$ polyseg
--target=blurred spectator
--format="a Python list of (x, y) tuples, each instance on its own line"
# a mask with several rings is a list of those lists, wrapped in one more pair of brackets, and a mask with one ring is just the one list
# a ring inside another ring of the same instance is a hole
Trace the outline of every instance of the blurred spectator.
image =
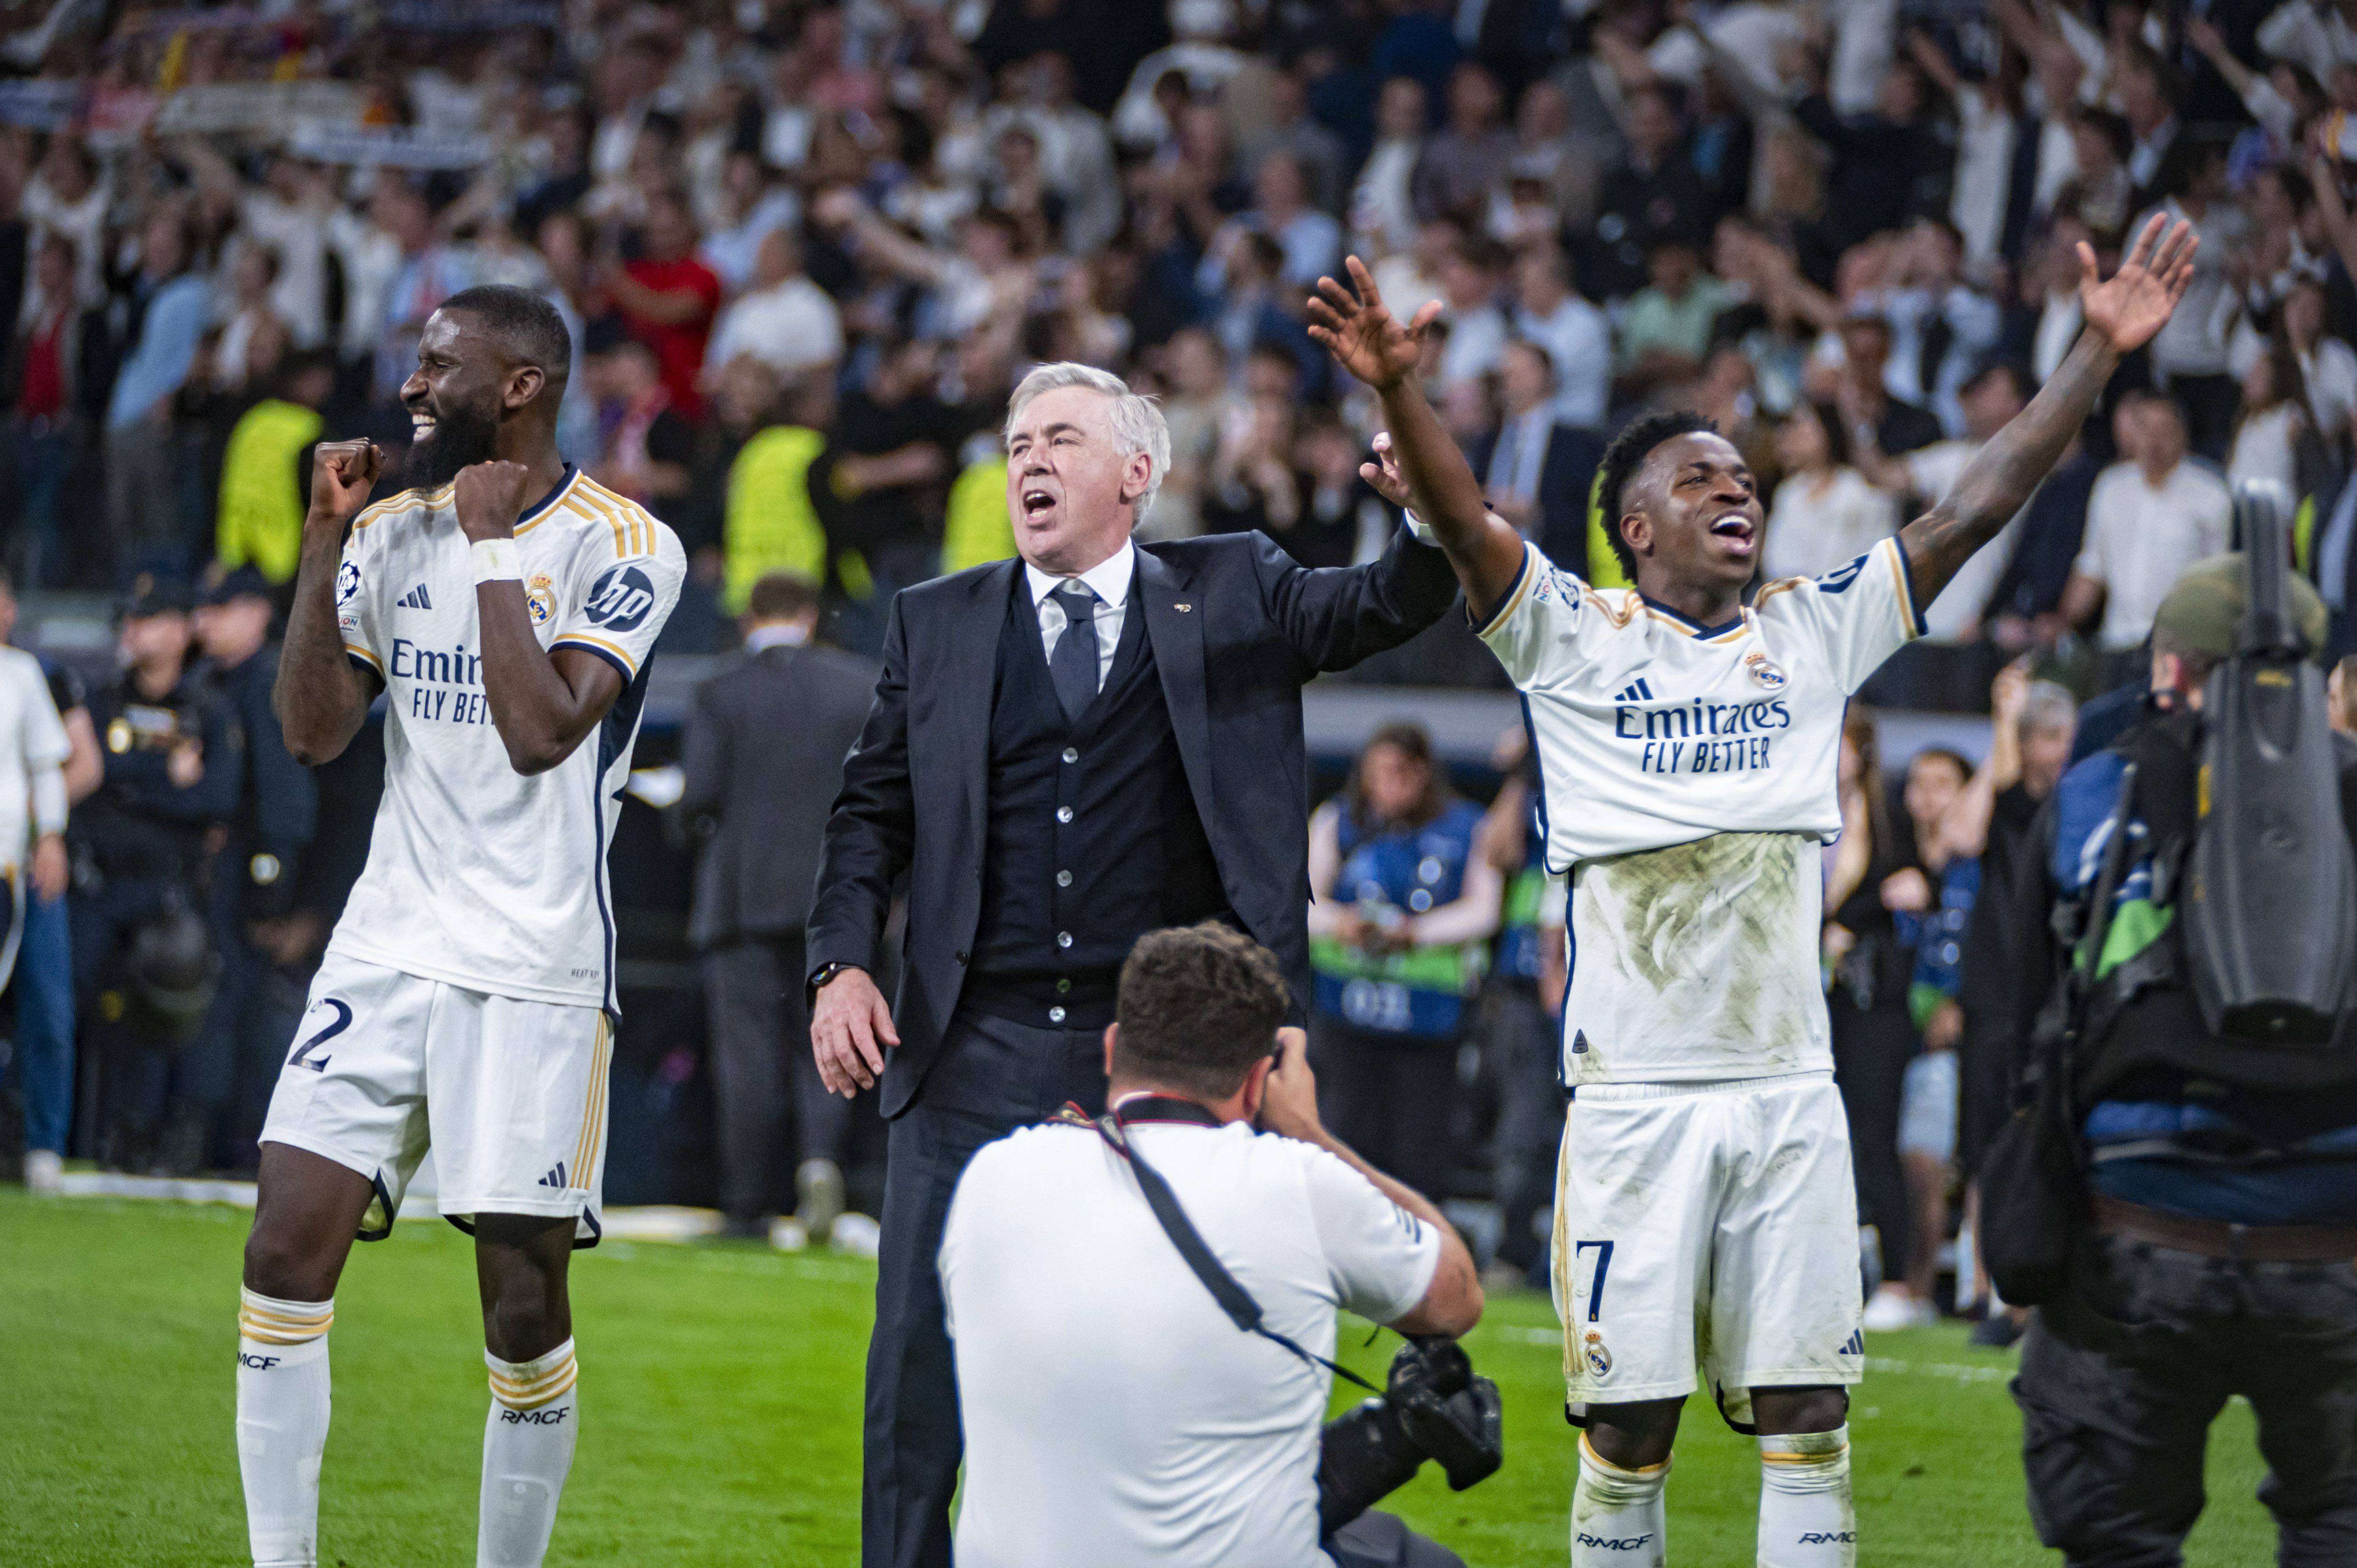
[(1448, 78), (1445, 126), (1426, 141), (1413, 178), (1412, 198), (1419, 218), (1448, 217), (1470, 222), (1480, 220), (1491, 189), (1504, 177), (1513, 152), (1513, 136), (1504, 124), (1505, 102), (1496, 80), (1483, 65), (1469, 60), (1458, 63)]
[(2357, 415), (2357, 353), (2342, 337), (2326, 334), (2327, 301), (2323, 285), (2312, 277), (2305, 276), (2295, 282), (2281, 304), (2282, 335), (2295, 352), (2315, 428), (2339, 441), (2345, 438), (2352, 415)]
[(808, 1236), (823, 1240), (845, 1206), (844, 1182), (853, 1104), (826, 1091), (812, 1057), (802, 983), (803, 934), (825, 817), (870, 705), (878, 672), (874, 663), (816, 641), (820, 593), (813, 578), (772, 572), (753, 583), (743, 617), (743, 659), (697, 688), (683, 737), (682, 811), (701, 839), (690, 937), (701, 959), (710, 1018), (722, 1208), (728, 1234), (765, 1240), (782, 1197), (781, 1162), (792, 1149), (798, 1218)]
[(673, 403), (672, 389), (662, 378), (656, 352), (640, 339), (626, 338), (597, 357), (590, 372), (599, 392), (605, 443), (599, 460), (592, 466), (592, 476), (604, 485), (666, 517), (688, 492), (694, 444), (693, 427)]
[(1779, 425), (1775, 447), (1784, 471), (1772, 497), (1761, 553), (1761, 570), (1766, 578), (1816, 577), (1853, 560), (1895, 532), (1899, 521), (1896, 497), (1876, 488), (1850, 463), (1849, 437), (1837, 413), (1827, 404), (1803, 403)]
[(750, 277), (740, 281), (746, 289), (722, 313), (705, 354), (703, 375), (707, 383), (739, 355), (748, 355), (761, 361), (781, 378), (806, 372), (832, 375), (845, 350), (840, 315), (834, 301), (805, 274), (801, 242), (789, 226), (772, 228), (759, 240)]
[(1554, 413), (1556, 422), (1593, 432), (1605, 428), (1612, 365), (1609, 328), (1602, 312), (1573, 290), (1569, 261), (1559, 245), (1550, 241), (1526, 248), (1514, 261), (1512, 330), (1545, 349), (1555, 377)]
[(1633, 293), (1648, 279), (1651, 257), (1666, 242), (1699, 246), (1716, 218), (1709, 189), (1685, 153), (1679, 95), (1673, 83), (1652, 81), (1628, 94), (1623, 119), (1625, 150), (1621, 160), (1601, 181), (1590, 252), (1581, 266), (1581, 274), (1602, 297), (1618, 297)]
[(1507, 319), (1497, 300), (1501, 256), (1496, 248), (1485, 241), (1460, 239), (1448, 246), (1441, 257), (1437, 280), (1446, 304), (1442, 318), (1448, 331), (1436, 371), (1443, 390), (1492, 373), (1499, 366), (1508, 336)]
[(1503, 414), (1494, 437), (1468, 452), (1475, 472), (1482, 478), (1489, 507), (1540, 546), (1551, 559), (1581, 571), (1585, 566), (1589, 492), (1604, 449), (1600, 435), (1558, 421), (1555, 366), (1547, 349), (1534, 341), (1517, 340), (1507, 345), (1499, 378)]
[(2299, 495), (2299, 448), (2309, 430), (2309, 401), (2296, 355), (2282, 339), (2270, 338), (2266, 348), (2240, 380), (2241, 412), (2237, 417), (2224, 477), (2231, 490), (2247, 480), (2263, 480), (2281, 485), (2288, 496)]
[(141, 565), (185, 571), (179, 542), (179, 453), (173, 422), (174, 402), (194, 366), (209, 308), (207, 285), (189, 268), (191, 235), (188, 220), (178, 208), (160, 208), (141, 230), (137, 273), (129, 288), (134, 326), (127, 336), (131, 347), (117, 374), (106, 413), (104, 446), (107, 521), (119, 572)]
[(834, 420), (834, 400), (825, 381), (814, 378), (787, 395), (780, 419), (746, 438), (730, 463), (726, 484), (723, 531), (723, 609), (733, 615), (745, 615), (756, 583), (779, 574), (823, 585), (829, 578), (831, 562), (827, 531), (821, 520), (819, 496), (832, 492), (820, 461), (830, 446), (825, 432)]
[[(63, 832), (67, 811), (96, 785), (97, 752), (77, 682), (48, 672), (32, 655), (11, 649), (5, 652), (15, 687), (14, 735), (8, 744), (17, 766), (12, 784), (17, 819), (8, 858), (8, 878), (18, 905), (10, 914), (16, 945), (7, 980), (13, 990), (18, 1027), (6, 1058), (17, 1063), (16, 1081), (24, 1107), (24, 1184), (36, 1192), (58, 1191), (70, 1123), (74, 1076), (71, 970), (65, 907), (70, 868)], [(0, 644), (5, 644), (15, 629), (17, 607), (12, 585), (0, 573)]]
[(1469, 1023), (1480, 972), (1479, 948), (1497, 929), (1504, 880), (1495, 859), (1473, 853), (1482, 809), (1453, 796), (1433, 758), (1429, 736), (1418, 724), (1396, 723), (1380, 727), (1362, 748), (1345, 792), (1318, 807), (1309, 822), (1308, 880), (1314, 895), (1308, 916), (1317, 995), (1308, 1027), (1322, 1121), (1376, 1167), (1440, 1201), (1451, 1187), (1450, 1112), (1458, 1099), (1457, 1044)]
[(274, 388), (240, 416), (222, 455), (214, 558), (225, 568), (251, 564), (272, 585), (292, 581), (299, 553), (312, 447), (321, 437), (325, 427), (319, 412), (333, 391), (333, 361), (323, 353), (310, 353), (287, 360), (273, 377)]
[(1275, 242), (1282, 256), (1277, 275), (1291, 290), (1308, 291), (1321, 275), (1340, 274), (1340, 226), (1330, 214), (1310, 204), (1310, 191), (1301, 164), (1291, 153), (1280, 149), (1266, 155), (1254, 178), (1254, 204), (1224, 225), (1207, 252), (1196, 283), (1204, 295), (1215, 298), (1224, 286), (1228, 254), (1245, 232), (1264, 235)]
[(1421, 159), (1427, 128), (1425, 89), (1411, 76), (1394, 76), (1383, 81), (1376, 101), (1374, 114), (1377, 140), (1359, 172), (1351, 195), (1350, 218), (1354, 244), (1381, 257), (1405, 251), (1414, 244), (1419, 225), (1412, 191), (1414, 177)]
[(1903, 1269), (1910, 1253), (1910, 1211), (1897, 1149), (1905, 1071), (1917, 1046), (1907, 997), (1913, 961), (1902, 944), (1886, 891), (1896, 895), (1908, 886), (1903, 875), (1913, 872), (1913, 849), (1879, 766), (1878, 724), (1872, 710), (1854, 702), (1846, 714), (1836, 786), (1844, 822), (1840, 836), (1827, 851), (1824, 949), (1835, 1076), (1848, 1117), (1869, 1280)]
[(1950, 156), (1930, 117), (1930, 89), (1913, 60), (1894, 60), (1885, 72), (1871, 113), (1844, 115), (1822, 94), (1803, 98), (1792, 111), (1801, 124), (1824, 145), (1831, 159), (1825, 218), (1835, 247), (1844, 249), (1878, 232), (1900, 228), (1911, 218), (1940, 209)]
[[(1879, 483), (1906, 496), (1910, 515), (1918, 515), (1944, 499), (1985, 445), (2027, 405), (2030, 391), (2018, 367), (2000, 360), (1985, 365), (1960, 387), (1955, 400), (1964, 422), (1962, 438), (1939, 441), (1889, 461), (1867, 453), (1863, 465)], [(1963, 644), (1978, 638), (1996, 585), (2007, 569), (2029, 507), (1967, 562), (1924, 613), (1927, 638), (1940, 644)], [(1986, 690), (1987, 671), (1981, 672), (1979, 685)]]
[(676, 189), (666, 189), (649, 200), (642, 237), (643, 252), (606, 274), (605, 285), (630, 331), (652, 351), (671, 404), (687, 420), (701, 417), (702, 404), (698, 380), (723, 293), (718, 276), (694, 254), (696, 233), (685, 199)]
[(31, 588), (59, 582), (73, 554), (61, 522), (70, 471), (87, 436), (85, 353), (106, 338), (104, 321), (76, 295), (74, 242), (63, 231), (51, 231), (36, 242), (33, 269), (5, 370), (5, 388), (12, 393), (10, 413), (14, 509), (21, 533), (25, 582)]
[(1545, 985), (1551, 968), (1560, 969), (1560, 948), (1550, 944), (1550, 927), (1560, 928), (1564, 884), (1545, 873), (1544, 840), (1532, 811), (1537, 776), (1524, 731), (1517, 727), (1501, 737), (1496, 760), (1507, 763), (1505, 781), (1484, 818), (1475, 846), (1505, 881), (1504, 901), (1482, 1004), (1482, 1037), (1500, 1101), (1493, 1151), (1493, 1187), (1501, 1219), (1494, 1284), (1533, 1283), (1548, 1264), (1550, 1250), (1539, 1228), (1552, 1207), (1565, 1110), (1560, 1082), (1561, 993)]
[(313, 777), (288, 753), (273, 704), (279, 654), (271, 635), (274, 612), (271, 581), (251, 566), (216, 572), (193, 618), (205, 679), (242, 736), (244, 768), (225, 840), (212, 856), (209, 917), (220, 961), (218, 984), (194, 1050), (222, 1058), (208, 1070), (234, 1085), (227, 1102), (228, 1125), (212, 1129), (215, 1140), (227, 1145), (227, 1159), (207, 1162), (250, 1169), (259, 1159), (255, 1144), (286, 1047), (302, 1010), (307, 967), (322, 949), (327, 930), (320, 911), (299, 907), (302, 863), (315, 832), (317, 801)]
[(1722, 283), (1703, 270), (1697, 247), (1681, 239), (1656, 244), (1647, 257), (1647, 285), (1630, 301), (1620, 327), (1619, 374), (1632, 396), (1642, 396), (1656, 389), (1690, 380), (1699, 368), (1719, 315), (1731, 301)]
[(1917, 865), (1896, 874), (1884, 886), (1884, 903), (1897, 915), (1902, 941), (1913, 953), (1913, 970), (1909, 990), (1910, 1014), (1921, 1037), (1921, 1049), (1906, 1067), (1895, 1143), (1907, 1194), (1910, 1242), (1904, 1258), (1889, 1258), (1885, 1268), (1904, 1273), (1885, 1283), (1866, 1305), (1864, 1326), (1885, 1331), (1926, 1324), (1938, 1316), (1933, 1294), (1940, 1246), (1945, 1234), (1958, 1103), (1956, 1046), (1963, 1021), (1956, 995), (1961, 940), (1980, 884), (1977, 860), (1956, 854), (1943, 825), (1974, 772), (1968, 761), (1950, 748), (1932, 746), (1917, 753), (1909, 765), (1902, 798), (1917, 849)]
[(2064, 621), (2076, 628), (2097, 621), (2094, 637), (2104, 662), (2098, 685), (2107, 688), (2135, 678), (2156, 609), (2177, 576), (2194, 562), (2224, 552), (2232, 541), (2231, 493), (2213, 471), (2190, 459), (2184, 414), (2172, 398), (2144, 392), (2124, 402), (2124, 416), (2134, 423), (2136, 455), (2106, 469), (2095, 483), (2089, 501), (2083, 542), (2061, 607)]
[(1938, 419), (1923, 407), (1890, 394), (1887, 371), (1893, 337), (1889, 324), (1877, 314), (1853, 314), (1840, 323), (1839, 344), (1844, 358), (1838, 381), (1837, 404), (1857, 445), (1869, 445), (1884, 455), (1900, 456), (1937, 443), (1944, 434)]
[(2167, 196), (2157, 209), (2173, 220), (2191, 223), (2201, 243), (2194, 257), (2194, 279), (2175, 312), (2149, 348), (2155, 375), (2186, 413), (2191, 450), (2206, 458), (2222, 463), (2233, 434), (2236, 388), (2228, 370), (2227, 345), (2236, 303), (2228, 278), (2235, 250), (2246, 229), (2243, 213), (2230, 201), (2225, 181), (2225, 150), (2214, 140), (2195, 145), (2173, 164)]

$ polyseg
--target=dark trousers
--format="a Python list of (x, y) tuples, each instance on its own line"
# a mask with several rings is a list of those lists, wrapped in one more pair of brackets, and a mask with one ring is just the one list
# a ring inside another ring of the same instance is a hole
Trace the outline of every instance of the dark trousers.
[(2357, 1273), (2349, 1263), (2260, 1263), (2214, 1260), (2114, 1237), (2096, 1237), (2081, 1256), (2073, 1294), (2032, 1317), (2013, 1391), (2024, 1414), (2024, 1455), (2032, 1519), (2042, 1542), (2061, 1551), (2072, 1568), (2178, 1568), (2181, 1543), (2203, 1507), (2203, 1461), (2208, 1428), (2231, 1394), (2244, 1394), (2256, 1412), (2259, 1446), (2270, 1471), (2258, 1494), (2277, 1521), (2282, 1568), (2312, 1568), (2357, 1563)]
[(1452, 1116), (1458, 1094), (1457, 1038), (1436, 1039), (1369, 1031), (1326, 1013), (1312, 1013), (1308, 1023), (1309, 1059), (1316, 1077), (1320, 1116), (1329, 1131), (1380, 1170), (1437, 1203), (1448, 1196)]
[(1321, 1544), (1339, 1568), (1466, 1568), (1461, 1558), (1448, 1549), (1412, 1531), (1394, 1515), (1371, 1509), (1327, 1538)]
[(1906, 1068), (1915, 1053), (1916, 1041), (1904, 994), (1877, 997), (1870, 1007), (1859, 1008), (1846, 984), (1837, 985), (1828, 998), (1835, 1075), (1850, 1132), (1861, 1222), (1877, 1227), (1883, 1273), (1896, 1279), (1907, 1265), (1910, 1233), (1910, 1208), (1897, 1143)]
[(709, 951), (702, 961), (708, 1012), (721, 1173), (721, 1207), (731, 1219), (753, 1221), (778, 1209), (784, 1194), (780, 1167), (786, 1143), (787, 1084), (791, 1084), (796, 1157), (845, 1164), (853, 1102), (826, 1091), (810, 1050), (810, 1025), (803, 986), (804, 939), (799, 930), (769, 937), (751, 937)]
[(1535, 1222), (1551, 1206), (1566, 1108), (1559, 1074), (1560, 1037), (1557, 1024), (1543, 1007), (1535, 986), (1524, 980), (1493, 980), (1485, 997), (1487, 1039), (1501, 1095), (1494, 1146), (1494, 1195), (1501, 1212), (1500, 1260), (1528, 1273), (1540, 1272), (1547, 1262)]
[(73, 1093), (74, 1053), (74, 991), (67, 898), (45, 899), (27, 894), (25, 927), (13, 981), (18, 1024), (15, 1050), (19, 1085), (26, 1104), (26, 1147), (63, 1154), (67, 1148)]
[(1052, 1114), (1068, 1100), (1101, 1114), (1105, 1098), (1102, 1030), (1040, 1029), (963, 1011), (953, 1018), (917, 1098), (889, 1123), (876, 1315), (867, 1363), (864, 1440), (862, 1563), (865, 1568), (942, 1568), (951, 1562), (950, 1513), (963, 1447), (957, 1393), (936, 1262), (951, 1197), (967, 1163), (983, 1144)]

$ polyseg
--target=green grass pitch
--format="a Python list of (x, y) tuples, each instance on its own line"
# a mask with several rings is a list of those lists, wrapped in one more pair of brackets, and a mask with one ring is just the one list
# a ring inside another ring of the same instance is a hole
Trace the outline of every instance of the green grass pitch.
[[(872, 1266), (826, 1254), (611, 1242), (579, 1258), (573, 1279), (585, 1429), (549, 1560), (554, 1564), (842, 1564), (856, 1560), (861, 1366), (873, 1293)], [(174, 1568), (246, 1562), (232, 1429), (232, 1348), (243, 1212), (226, 1208), (86, 1199), (38, 1201), (0, 1187), (0, 1564)], [(322, 1562), (349, 1568), (468, 1560), (486, 1396), (469, 1249), (450, 1227), (410, 1219), (386, 1242), (359, 1250), (339, 1290), (334, 1338), (335, 1415), (323, 1478)], [(1870, 1338), (1869, 1373), (1852, 1407), (1863, 1563), (1883, 1568), (1959, 1568), (2060, 1561), (2039, 1550), (2023, 1514), (2016, 1415), (2004, 1386), (2011, 1359), (1969, 1349), (1955, 1328)], [(1495, 1302), (1469, 1347), (1506, 1399), (1507, 1467), (1471, 1493), (1450, 1495), (1431, 1466), (1393, 1502), (1478, 1568), (1564, 1564), (1573, 1437), (1560, 1418), (1560, 1351), (1545, 1299), (1521, 1294)], [(1684, 1568), (1750, 1564), (1757, 1480), (1755, 1452), (1703, 1406), (1691, 1406), (1670, 1492), (1672, 1561)], [(2190, 1563), (2255, 1567), (2273, 1561), (2272, 1530), (2252, 1494), (2260, 1476), (2247, 1408), (2233, 1406), (2212, 1434), (2209, 1510), (2188, 1550)], [(1346, 1359), (1375, 1373), (1397, 1342), (1345, 1320)]]

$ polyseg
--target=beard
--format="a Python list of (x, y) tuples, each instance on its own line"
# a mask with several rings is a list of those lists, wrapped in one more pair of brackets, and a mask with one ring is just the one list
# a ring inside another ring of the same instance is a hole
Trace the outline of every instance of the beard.
[(404, 478), (410, 487), (431, 491), (451, 482), (464, 467), (496, 457), (497, 421), (488, 413), (478, 409), (454, 408), (435, 411), (436, 424), (432, 435), (412, 444), (404, 464)]

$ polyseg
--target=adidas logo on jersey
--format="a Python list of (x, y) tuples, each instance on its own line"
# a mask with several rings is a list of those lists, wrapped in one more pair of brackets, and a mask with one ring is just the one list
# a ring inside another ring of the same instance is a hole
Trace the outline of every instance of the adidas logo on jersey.
[(1854, 1330), (1852, 1335), (1845, 1341), (1838, 1353), (1842, 1355), (1863, 1355), (1862, 1331)]
[(566, 1187), (566, 1173), (565, 1164), (560, 1161), (537, 1182), (541, 1187), (562, 1189)]
[(426, 585), (421, 582), (396, 602), (400, 607), (429, 611), (433, 607)]
[(1654, 696), (1646, 679), (1641, 678), (1631, 684), (1615, 694), (1613, 700), (1618, 703), (1625, 703), (1652, 701)]

